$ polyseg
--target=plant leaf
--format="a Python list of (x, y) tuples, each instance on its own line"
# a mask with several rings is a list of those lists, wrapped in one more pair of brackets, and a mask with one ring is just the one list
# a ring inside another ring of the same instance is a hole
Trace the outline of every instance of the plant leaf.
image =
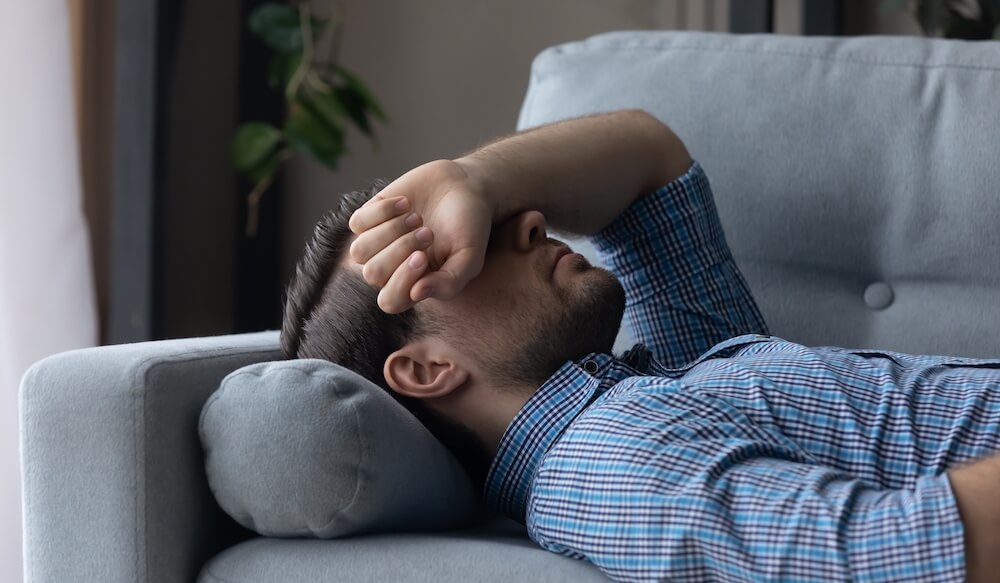
[(282, 132), (270, 124), (260, 122), (246, 122), (239, 127), (234, 141), (233, 152), (233, 162), (237, 170), (243, 173), (248, 172), (259, 165), (270, 155), (275, 152), (282, 138)]
[(290, 146), (312, 157), (330, 168), (335, 169), (339, 158), (343, 153), (344, 149), (343, 140), (343, 132), (330, 128), (323, 121), (311, 108), (300, 100), (295, 100), (292, 104), (289, 115), (284, 128), (286, 138)]
[(270, 177), (275, 173), (283, 158), (284, 149), (276, 149), (271, 152), (256, 166), (242, 173), (241, 173), (247, 180), (255, 185)]
[[(253, 10), (248, 19), (248, 24), (250, 31), (267, 45), (278, 52), (287, 53), (301, 52), (304, 46), (303, 35), (300, 26), (299, 9), (293, 5), (278, 3), (265, 3)], [(325, 22), (317, 18), (311, 18), (314, 40), (322, 33)]]
[(334, 91), (337, 100), (340, 104), (350, 120), (364, 133), (369, 136), (373, 136), (373, 130), (368, 115), (368, 111), (364, 99), (351, 87), (344, 86), (335, 88)]
[(335, 93), (327, 85), (320, 88), (314, 88), (300, 98), (303, 105), (311, 110), (311, 113), (333, 131), (343, 134), (343, 126), (348, 115)]
[(944, 30), (944, 36), (948, 38), (954, 38), (968, 40), (989, 40), (993, 33), (992, 28), (987, 23), (980, 20), (973, 20), (964, 18), (960, 14), (952, 12), (945, 21)]
[(917, 19), (925, 35), (932, 36), (941, 28), (942, 12), (942, 2), (945, 0), (918, 0), (917, 5)]
[(358, 76), (342, 66), (336, 64), (336, 71), (345, 83), (345, 86), (351, 88), (352, 91), (357, 94), (375, 117), (384, 123), (388, 121), (385, 113), (374, 94)]
[(292, 52), (302, 50), (303, 43), (301, 30), (299, 28), (299, 19), (298, 10), (291, 5), (276, 3), (267, 3), (259, 6), (251, 12), (248, 21), (249, 30), (271, 48), (281, 52)]
[(978, 2), (981, 12), (981, 19), (994, 24), (1000, 25), (1000, 0), (980, 0)]
[(278, 53), (273, 56), (268, 65), (268, 85), (274, 89), (285, 87), (300, 64), (303, 56), (301, 51), (287, 53)]

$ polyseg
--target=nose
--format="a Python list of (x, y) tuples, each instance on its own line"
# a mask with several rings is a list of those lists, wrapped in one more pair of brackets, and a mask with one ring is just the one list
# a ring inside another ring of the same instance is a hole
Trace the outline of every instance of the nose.
[(540, 212), (536, 211), (525, 211), (516, 217), (515, 234), (515, 245), (518, 250), (523, 251), (529, 251), (539, 245), (543, 244), (547, 241), (546, 222), (544, 215)]

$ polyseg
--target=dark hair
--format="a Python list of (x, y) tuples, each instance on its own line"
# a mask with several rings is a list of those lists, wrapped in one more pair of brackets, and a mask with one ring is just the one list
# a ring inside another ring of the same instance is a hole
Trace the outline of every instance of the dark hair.
[(338, 268), (352, 236), (348, 223), (352, 213), (381, 190), (388, 182), (378, 179), (367, 192), (357, 191), (344, 194), (335, 209), (326, 213), (317, 224), (287, 289), (283, 324), (280, 336), (282, 350), (287, 358), (314, 358), (328, 360), (350, 369), (379, 386), (415, 415), (458, 459), (478, 487), (482, 485), (490, 461), (481, 443), (467, 428), (435, 411), (418, 400), (398, 394), (388, 386), (383, 375), (383, 365), (388, 356), (411, 340), (442, 331), (438, 321), (419, 315), (416, 308), (397, 314), (386, 314), (377, 305), (378, 290), (363, 280), (356, 272)]

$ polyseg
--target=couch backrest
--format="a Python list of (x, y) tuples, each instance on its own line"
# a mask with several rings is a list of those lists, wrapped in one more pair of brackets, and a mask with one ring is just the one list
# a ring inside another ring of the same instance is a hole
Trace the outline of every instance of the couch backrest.
[(611, 33), (549, 49), (537, 56), (519, 122), (521, 128), (599, 111), (638, 106), (671, 125), (706, 169), (712, 183), (728, 241), (775, 335), (806, 344), (874, 347), (919, 353), (1000, 356), (1000, 42), (975, 43), (895, 37), (821, 38), (670, 32)]

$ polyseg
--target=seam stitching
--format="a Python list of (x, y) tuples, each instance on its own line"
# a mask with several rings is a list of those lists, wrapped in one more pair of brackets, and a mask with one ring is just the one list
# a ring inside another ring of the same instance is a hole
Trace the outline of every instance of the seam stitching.
[(561, 47), (556, 53), (563, 54), (594, 52), (620, 52), (640, 50), (658, 52), (681, 51), (698, 51), (746, 54), (777, 55), (834, 62), (842, 62), (871, 65), (878, 65), (929, 70), (948, 68), (979, 71), (1000, 72), (1000, 67), (981, 65), (942, 62), (938, 63), (924, 63), (876, 58), (860, 58), (856, 56), (838, 56), (806, 51), (778, 48), (749, 47), (743, 48), (694, 44), (681, 45), (663, 44), (629, 44), (620, 42), (597, 45), (583, 43)]

